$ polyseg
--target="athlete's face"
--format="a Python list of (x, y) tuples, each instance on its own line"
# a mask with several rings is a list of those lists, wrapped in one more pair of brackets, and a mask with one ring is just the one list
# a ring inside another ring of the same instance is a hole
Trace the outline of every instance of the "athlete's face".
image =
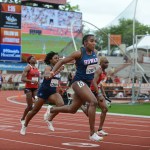
[(96, 41), (95, 37), (93, 36), (89, 36), (86, 42), (85, 43), (85, 47), (90, 50), (94, 50), (95, 49)]
[(59, 60), (59, 56), (58, 55), (54, 55), (52, 58), (51, 62), (54, 66)]
[(108, 68), (109, 63), (110, 62), (106, 59), (102, 62), (101, 67), (104, 69)]
[(31, 63), (29, 64), (36, 64), (37, 62), (36, 58), (34, 56), (32, 57), (31, 58), (29, 62)]

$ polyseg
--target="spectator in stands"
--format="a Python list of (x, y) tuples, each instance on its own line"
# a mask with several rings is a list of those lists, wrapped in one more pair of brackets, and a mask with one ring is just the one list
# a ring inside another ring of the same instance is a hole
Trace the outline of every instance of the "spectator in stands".
[(106, 82), (107, 83), (113, 83), (113, 81), (111, 77), (109, 76), (108, 75)]
[(128, 58), (127, 55), (124, 55), (124, 60), (126, 64), (128, 62)]
[(114, 83), (119, 84), (121, 83), (120, 78), (117, 76), (115, 76), (114, 79)]
[(2, 75), (2, 71), (0, 69), (0, 92), (2, 88), (3, 79)]
[(111, 73), (112, 75), (115, 71), (115, 67), (112, 67), (111, 69)]
[(27, 59), (28, 64), (25, 68), (22, 74), (22, 79), (21, 79), (24, 83), (25, 81), (25, 87), (24, 91), (26, 95), (26, 98), (27, 106), (24, 111), (23, 115), (20, 121), (21, 121), (21, 124), (24, 124), (25, 122), (25, 118), (28, 113), (28, 112), (32, 110), (33, 101), (32, 97), (33, 98), (35, 99), (35, 95), (36, 96), (39, 83), (39, 79), (40, 73), (38, 69), (35, 65), (37, 62), (36, 58), (33, 56), (29, 56)]
[(125, 84), (126, 82), (124, 78), (121, 78), (121, 84)]
[(14, 83), (12, 81), (12, 76), (8, 79), (8, 83), (10, 84)]
[[(134, 76), (134, 83), (137, 83), (138, 81), (138, 80), (137, 76)], [(133, 81), (133, 79), (130, 80), (132, 81), (131, 84)]]

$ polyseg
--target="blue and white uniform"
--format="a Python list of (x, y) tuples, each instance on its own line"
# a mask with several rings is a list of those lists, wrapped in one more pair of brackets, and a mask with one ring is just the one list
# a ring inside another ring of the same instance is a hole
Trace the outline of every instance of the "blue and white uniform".
[(40, 98), (47, 100), (49, 96), (56, 93), (57, 92), (57, 88), (59, 85), (60, 77), (60, 73), (59, 73), (57, 74), (52, 78), (48, 79), (45, 79), (44, 77), (43, 81), (38, 90), (37, 96)]
[(83, 47), (82, 46), (81, 51), (82, 54), (80, 59), (76, 60), (76, 73), (72, 82), (72, 83), (76, 81), (82, 81), (88, 85), (89, 87), (94, 77), (94, 72), (95, 72), (97, 67), (98, 59), (95, 52), (93, 50), (92, 53), (93, 54), (89, 55), (86, 53), (86, 49)]

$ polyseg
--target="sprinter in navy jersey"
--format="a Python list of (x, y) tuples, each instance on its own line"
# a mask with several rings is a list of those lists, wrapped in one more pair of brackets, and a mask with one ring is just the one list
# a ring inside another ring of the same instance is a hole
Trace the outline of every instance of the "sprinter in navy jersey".
[[(44, 76), (45, 76), (43, 81), (38, 90), (37, 97), (38, 95), (38, 100), (36, 101), (34, 106), (32, 110), (28, 113), (26, 117), (25, 122), (22, 126), (20, 133), (20, 134), (25, 135), (26, 133), (26, 129), (28, 125), (29, 122), (36, 113), (40, 110), (42, 106), (47, 100), (51, 103), (55, 104), (56, 106), (60, 106), (64, 105), (63, 99), (59, 93), (57, 93), (56, 89), (59, 85), (60, 74), (58, 73), (62, 70), (60, 69), (59, 69), (53, 78), (49, 78), (50, 72), (53, 68), (55, 64), (59, 61), (59, 57), (57, 53), (53, 52), (51, 52), (47, 54), (45, 60), (44, 60), (47, 65), (44, 72)], [(54, 126), (53, 128), (52, 122), (53, 118), (59, 113), (48, 113), (51, 114), (47, 117), (46, 115), (45, 121), (47, 122), (49, 130), (54, 131)]]
[(55, 75), (58, 70), (62, 65), (74, 60), (75, 60), (76, 64), (76, 72), (74, 77), (72, 81), (72, 88), (74, 91), (72, 103), (69, 105), (64, 106), (60, 107), (52, 107), (50, 110), (51, 113), (60, 113), (58, 112), (67, 113), (76, 113), (77, 111), (81, 106), (83, 104), (86, 102), (90, 103), (89, 104), (88, 114), (89, 118), (90, 132), (90, 137), (89, 135), (90, 140), (95, 141), (99, 141), (103, 139), (102, 137), (98, 136), (95, 132), (95, 115), (97, 103), (96, 97), (94, 96), (89, 87), (94, 77), (94, 73), (96, 70), (98, 59), (96, 55), (95, 44), (96, 46), (96, 40), (94, 36), (95, 35), (89, 34), (84, 36), (82, 41), (83, 47), (81, 47), (81, 49), (75, 52), (74, 52), (69, 56), (61, 60), (56, 64), (52, 70), (51, 75), (51, 77)]

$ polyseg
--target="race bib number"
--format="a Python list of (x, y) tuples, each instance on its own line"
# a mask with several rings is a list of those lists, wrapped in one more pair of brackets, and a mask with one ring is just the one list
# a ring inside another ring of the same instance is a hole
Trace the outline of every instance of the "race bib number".
[(86, 69), (86, 74), (93, 74), (96, 70), (96, 65), (88, 65)]
[(77, 83), (80, 88), (81, 88), (86, 84), (84, 82), (80, 81), (77, 82)]
[(52, 79), (50, 85), (52, 87), (58, 87), (58, 83), (59, 83), (57, 79)]
[(32, 77), (32, 81), (37, 81), (38, 83), (38, 77)]

